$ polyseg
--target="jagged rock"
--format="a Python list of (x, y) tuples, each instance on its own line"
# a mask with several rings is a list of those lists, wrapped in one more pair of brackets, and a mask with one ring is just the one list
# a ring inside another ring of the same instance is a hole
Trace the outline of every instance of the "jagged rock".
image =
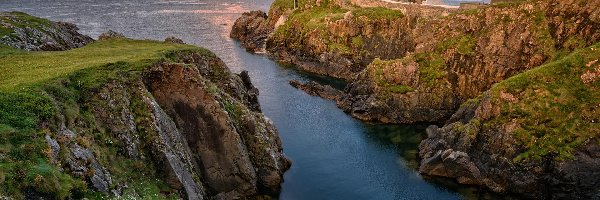
[(62, 144), (70, 153), (65, 159), (70, 172), (78, 176), (86, 178), (90, 182), (93, 187), (99, 191), (106, 193), (110, 191), (110, 186), (112, 183), (112, 179), (108, 171), (99, 164), (92, 152), (76, 143), (69, 141)]
[[(600, 142), (598, 138), (596, 103), (581, 102), (576, 104), (583, 110), (561, 110), (555, 113), (544, 111), (535, 105), (547, 105), (561, 98), (566, 99), (575, 94), (571, 93), (546, 99), (542, 95), (534, 96), (527, 94), (532, 92), (518, 92), (512, 91), (520, 87), (530, 90), (535, 87), (534, 94), (544, 94), (548, 90), (536, 88), (560, 88), (555, 90), (574, 90), (580, 88), (578, 94), (598, 95), (598, 85), (585, 84), (579, 80), (579, 74), (585, 72), (587, 63), (596, 59), (598, 55), (594, 48), (597, 44), (591, 48), (587, 47), (577, 51), (573, 57), (586, 59), (578, 62), (583, 67), (573, 67), (573, 62), (566, 59), (543, 65), (532, 71), (524, 72), (531, 82), (522, 86), (516, 86), (512, 79), (505, 80), (487, 91), (483, 95), (464, 104), (460, 108), (443, 127), (431, 126), (427, 129), (427, 139), (423, 140), (419, 146), (419, 154), (422, 159), (419, 170), (422, 174), (452, 178), (460, 183), (480, 185), (496, 192), (517, 194), (525, 198), (538, 199), (594, 199), (598, 197), (600, 184)], [(568, 68), (567, 72), (557, 72), (557, 68)], [(567, 127), (577, 131), (558, 131)], [(511, 109), (512, 105), (527, 110)], [(570, 119), (583, 120), (572, 124)], [(537, 121), (541, 124), (532, 125), (531, 121)], [(551, 123), (557, 126), (548, 127)], [(573, 83), (568, 86), (565, 82)]]
[(124, 85), (112, 81), (99, 90), (92, 101), (97, 106), (93, 107), (95, 117), (100, 126), (105, 127), (119, 138), (119, 140), (125, 144), (124, 150), (126, 155), (131, 158), (136, 158), (139, 154), (139, 149), (138, 147), (140, 143), (139, 138), (136, 134), (137, 128), (134, 119), (133, 113), (130, 108), (131, 91)]
[(248, 71), (243, 70), (239, 75), (239, 77), (240, 77), (244, 87), (247, 91), (247, 95), (245, 95), (243, 99), (245, 103), (251, 110), (256, 111), (261, 111), (260, 105), (258, 101), (259, 90), (252, 84)]
[(51, 148), (52, 151), (50, 155), (50, 160), (52, 164), (58, 164), (59, 160), (60, 146), (58, 142), (49, 135), (46, 135), (45, 137), (46, 141)]
[[(259, 194), (259, 187), (267, 190), (264, 192), (277, 191), (282, 180), (282, 173), (288, 166), (288, 162), (281, 153), (281, 145), (272, 124), (264, 120), (262, 116), (245, 109), (232, 98), (224, 95), (207, 90), (211, 84), (200, 77), (200, 71), (196, 68), (187, 68), (180, 65), (157, 65), (147, 72), (145, 82), (152, 94), (174, 121), (188, 145), (192, 154), (190, 161), (201, 173), (210, 192), (228, 199)], [(244, 91), (247, 86), (241, 85)], [(228, 112), (223, 112), (224, 108)]]
[(122, 39), (127, 37), (121, 33), (116, 32), (112, 30), (110, 30), (106, 32), (99, 35), (98, 40), (102, 40), (117, 39)]

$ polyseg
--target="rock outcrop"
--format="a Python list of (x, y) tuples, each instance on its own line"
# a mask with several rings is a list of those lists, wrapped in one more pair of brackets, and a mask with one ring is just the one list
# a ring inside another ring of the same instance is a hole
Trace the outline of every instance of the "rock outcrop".
[(596, 96), (600, 95), (600, 85), (596, 82), (585, 82), (580, 75), (595, 69), (598, 64), (600, 45), (596, 44), (558, 60), (503, 81), (493, 87), (483, 95), (462, 105), (444, 127), (431, 126), (427, 130), (428, 138), (421, 142), (420, 147), (421, 164), (419, 170), (426, 175), (454, 178), (460, 183), (484, 186), (495, 192), (512, 193), (535, 199), (600, 199), (600, 147), (599, 102)]
[(58, 51), (81, 47), (93, 41), (89, 36), (83, 35), (77, 32), (78, 28), (74, 24), (63, 22), (55, 22), (31, 16), (25, 13), (17, 12), (0, 12), (0, 44), (6, 45), (14, 48), (32, 51)]
[[(413, 29), (413, 36), (416, 44), (414, 52), (403, 58), (388, 62), (388, 66), (384, 66), (385, 74), (398, 73), (407, 74), (402, 71), (415, 66), (418, 72), (411, 75), (410, 79), (418, 80), (418, 84), (404, 83), (398, 81), (409, 77), (390, 76), (377, 79), (369, 69), (362, 71), (347, 89), (348, 97), (340, 107), (361, 119), (397, 123), (411, 123), (423, 121), (440, 122), (448, 118), (458, 107), (463, 102), (478, 95), (489, 88), (494, 84), (512, 76), (540, 65), (556, 56), (560, 52), (569, 51), (589, 45), (598, 40), (599, 28), (598, 9), (600, 5), (591, 3), (581, 7), (572, 2), (559, 1), (515, 3), (503, 6), (493, 6), (474, 11), (474, 13), (458, 13), (445, 18), (431, 20)], [(415, 90), (402, 94), (389, 94), (384, 90), (378, 89), (382, 82), (397, 86), (409, 86)], [(571, 19), (573, 23), (562, 22)], [(563, 26), (570, 24), (568, 29)]]
[(261, 52), (265, 50), (266, 40), (272, 33), (274, 31), (274, 27), (268, 22), (267, 14), (262, 11), (253, 11), (248, 13), (244, 13), (241, 17), (237, 19), (232, 28), (230, 35), (230, 37), (239, 40), (246, 49), (251, 52)]

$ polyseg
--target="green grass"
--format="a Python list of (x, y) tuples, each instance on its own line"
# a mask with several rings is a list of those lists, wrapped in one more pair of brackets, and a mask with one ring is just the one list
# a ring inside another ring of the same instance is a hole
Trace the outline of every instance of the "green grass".
[[(271, 9), (275, 8), (280, 9), (293, 9), (294, 7), (294, 0), (276, 0), (271, 4)], [(298, 0), (298, 9), (303, 9), (308, 5), (312, 5), (316, 6), (316, 1), (318, 0)], [(327, 7), (331, 4), (331, 0), (321, 0), (320, 5), (322, 7)]]
[(388, 20), (392, 20), (404, 17), (404, 15), (401, 11), (380, 7), (370, 7), (366, 8), (358, 8), (352, 11), (354, 17), (357, 17), (364, 16), (372, 20), (384, 19)]
[[(22, 52), (16, 55), (13, 51), (11, 56), (0, 57), (0, 69), (4, 72), (0, 74), (0, 90), (4, 91), (9, 90), (14, 90), (20, 87), (38, 83), (69, 74), (82, 69), (105, 66), (106, 68), (119, 67), (117, 62), (124, 63), (133, 63), (142, 67), (151, 63), (164, 56), (163, 54), (169, 51), (183, 49), (197, 49), (197, 47), (152, 41), (129, 40), (125, 39), (121, 40), (98, 41), (81, 48), (67, 51), (53, 52)], [(0, 55), (6, 54), (6, 51), (11, 51), (13, 50), (0, 49)]]
[(476, 40), (477, 39), (472, 36), (467, 34), (456, 37), (454, 37), (446, 39), (439, 44), (436, 50), (437, 52), (441, 53), (446, 51), (451, 48), (456, 49), (459, 54), (464, 55), (473, 55), (475, 54)]
[[(11, 47), (7, 46), (3, 44), (0, 44), (0, 59), (2, 59), (4, 57), (24, 52), (23, 50), (15, 49)], [(1, 64), (0, 64), (1, 67), (3, 65)]]
[(388, 86), (388, 91), (395, 93), (402, 94), (414, 91), (415, 89), (409, 86), (403, 85), (391, 85), (393, 86)]
[(328, 46), (328, 51), (331, 52), (337, 52), (341, 54), (347, 54), (351, 52), (351, 49), (347, 46), (343, 44), (337, 43), (329, 43)]
[(351, 39), (352, 46), (356, 48), (361, 48), (363, 46), (364, 42), (362, 37), (360, 36), (356, 36)]
[(0, 156), (0, 187), (0, 194), (7, 195), (17, 198), (22, 198), (21, 189), (31, 187), (36, 188), (37, 192), (42, 192), (53, 196), (58, 199), (64, 199), (70, 196), (76, 198), (81, 194), (87, 191), (85, 183), (66, 174), (59, 172), (58, 168), (49, 164), (46, 157), (43, 152), (47, 148), (45, 140), (43, 139), (44, 133), (33, 129), (15, 129), (6, 125), (0, 124)]
[(272, 8), (289, 9), (293, 9), (294, 7), (294, 1), (292, 0), (276, 0), (272, 3), (271, 8), (274, 9)]

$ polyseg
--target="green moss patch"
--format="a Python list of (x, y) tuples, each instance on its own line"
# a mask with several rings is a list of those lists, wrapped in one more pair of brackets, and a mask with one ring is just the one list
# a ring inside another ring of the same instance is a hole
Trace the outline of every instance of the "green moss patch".
[(476, 40), (473, 36), (469, 35), (460, 35), (462, 36), (454, 37), (446, 39), (439, 44), (436, 50), (438, 52), (442, 52), (447, 51), (447, 50), (452, 48), (456, 49), (459, 54), (464, 55), (473, 55), (475, 54)]
[(414, 58), (417, 63), (419, 63), (420, 77), (420, 83), (430, 87), (435, 86), (435, 84), (445, 76), (446, 72), (445, 73), (446, 64), (444, 60), (439, 53), (431, 52), (429, 53), (420, 53), (415, 55)]
[(398, 60), (384, 61), (379, 59), (375, 59), (368, 67), (374, 82), (375, 82), (378, 87), (383, 88), (383, 92), (384, 96), (388, 96), (392, 93), (403, 94), (414, 91), (415, 89), (409, 86), (396, 84), (389, 81), (384, 77), (384, 68), (396, 62), (403, 62)]

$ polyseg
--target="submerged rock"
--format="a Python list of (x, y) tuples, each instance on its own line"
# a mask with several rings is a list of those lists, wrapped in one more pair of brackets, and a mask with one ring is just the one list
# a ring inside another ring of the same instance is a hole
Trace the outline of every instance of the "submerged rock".
[(290, 80), (289, 83), (292, 86), (298, 89), (305, 91), (308, 95), (318, 96), (323, 98), (332, 100), (337, 101), (341, 99), (344, 95), (344, 93), (328, 85), (322, 85), (316, 82), (312, 81), (311, 81), (307, 83), (302, 83), (296, 80)]

